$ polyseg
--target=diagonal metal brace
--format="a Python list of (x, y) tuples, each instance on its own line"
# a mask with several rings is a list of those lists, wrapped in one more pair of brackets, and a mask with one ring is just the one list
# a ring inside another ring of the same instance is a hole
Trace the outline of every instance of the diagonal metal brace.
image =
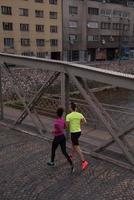
[[(48, 80), (44, 82), (44, 83), (39, 90), (35, 95), (31, 101), (27, 106), (30, 111), (32, 111), (35, 106), (39, 101), (42, 95), (44, 94), (45, 90), (47, 90), (53, 82), (57, 79), (60, 74), (60, 72), (54, 72), (48, 79)], [(18, 118), (15, 122), (14, 124), (17, 125), (15, 124), (20, 124), (27, 116), (28, 114), (27, 109), (24, 109), (20, 116)]]
[(19, 86), (18, 88), (17, 85), (16, 80), (15, 80), (13, 75), (11, 71), (10, 70), (9, 66), (5, 63), (4, 62), (3, 66), (6, 71), (8, 74), (11, 82), (14, 88), (16, 94), (23, 104), (25, 108), (26, 109), (29, 116), (31, 117), (32, 121), (35, 125), (35, 126), (39, 132), (39, 133), (43, 133), (42, 132), (39, 125), (36, 123), (36, 121), (33, 116), (31, 112), (27, 106), (27, 104), (25, 102), (24, 96), (23, 98), (22, 95), (20, 93), (21, 90)]
[(81, 93), (87, 101), (88, 104), (92, 106), (94, 110), (100, 119), (102, 121), (109, 131), (109, 132), (113, 138), (117, 143), (120, 147), (122, 151), (123, 151), (125, 155), (132, 165), (134, 165), (134, 158), (130, 152), (128, 151), (128, 147), (124, 145), (122, 141), (117, 134), (119, 134), (119, 132), (116, 132), (115, 128), (112, 127), (110, 123), (105, 117), (103, 114), (102, 110), (99, 107), (92, 99), (91, 96), (89, 96), (85, 90), (81, 85), (77, 79), (73, 74), (74, 73), (72, 73), (68, 71), (68, 73), (72, 80), (73, 80), (77, 87), (80, 91)]

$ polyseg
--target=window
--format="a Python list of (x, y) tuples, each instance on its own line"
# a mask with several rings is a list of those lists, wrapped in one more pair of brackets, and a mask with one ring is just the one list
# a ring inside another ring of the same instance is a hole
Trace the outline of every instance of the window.
[(88, 41), (98, 41), (99, 39), (98, 35), (89, 35), (88, 37)]
[(53, 33), (57, 33), (58, 31), (57, 30), (57, 26), (53, 25), (54, 26), (50, 26), (50, 32)]
[(105, 16), (105, 9), (101, 9), (100, 14), (103, 16)]
[(101, 22), (101, 29), (111, 29), (111, 23), (103, 22)]
[(46, 57), (46, 52), (37, 52), (37, 57), (44, 58)]
[(130, 58), (133, 59), (134, 59), (134, 50), (130, 50)]
[(74, 34), (70, 34), (69, 36), (69, 40), (70, 44), (73, 44), (77, 41), (78, 37), (78, 36)]
[(110, 9), (106, 9), (105, 14), (105, 16), (111, 16), (112, 11)]
[(53, 46), (58, 46), (58, 40), (56, 39), (51, 39), (50, 41), (50, 45)]
[(113, 42), (111, 40), (111, 36), (109, 35), (101, 35), (101, 43), (104, 44), (107, 42)]
[(4, 22), (3, 23), (3, 30), (9, 31), (13, 30), (13, 24), (12, 23)]
[(49, 4), (52, 4), (57, 5), (57, 0), (49, 0)]
[(120, 38), (119, 40), (119, 36), (112, 36), (114, 42), (119, 42)]
[(30, 39), (26, 39), (22, 38), (21, 41), (21, 46), (30, 46)]
[(99, 27), (98, 24), (98, 22), (93, 22), (91, 21), (87, 23), (87, 27), (90, 28), (95, 29)]
[(129, 41), (129, 37), (127, 36), (123, 36), (122, 39), (124, 42), (128, 42)]
[(28, 16), (28, 9), (23, 8), (19, 8), (19, 10), (20, 14), (18, 15), (23, 16)]
[(44, 25), (36, 25), (36, 32), (44, 32)]
[(124, 18), (128, 18), (130, 15), (131, 14), (127, 12), (123, 12), (122, 15)]
[(20, 31), (29, 31), (29, 24), (20, 24)]
[(99, 15), (99, 9), (97, 8), (88, 7), (88, 14), (93, 15)]
[(36, 45), (39, 46), (44, 46), (45, 44), (45, 40), (43, 39), (36, 39)]
[(38, 17), (43, 18), (44, 16), (44, 11), (42, 10), (35, 10), (35, 17)]
[(119, 23), (113, 23), (113, 30), (120, 30), (121, 28), (121, 24)]
[(79, 59), (79, 51), (77, 50), (72, 50), (74, 51), (69, 50), (68, 55), (68, 60), (71, 61), (78, 61)]
[(128, 7), (134, 7), (134, 2), (128, 1), (127, 4)]
[(69, 7), (69, 14), (78, 14), (78, 7), (70, 6)]
[(122, 11), (118, 10), (114, 10), (113, 12), (113, 16), (116, 17), (121, 17), (122, 15)]
[(130, 30), (130, 24), (125, 24), (122, 22), (120, 23), (113, 23), (113, 30), (117, 30), (128, 31)]
[(100, 14), (103, 16), (111, 16), (111, 10), (109, 9), (101, 9)]
[(43, 3), (43, 0), (35, 0), (35, 2), (42, 3)]
[(22, 54), (20, 55), (27, 56), (34, 56), (34, 53), (29, 51), (27, 52), (22, 52)]
[(9, 47), (14, 47), (14, 39), (12, 38), (4, 38), (4, 46)]
[(78, 22), (76, 21), (69, 21), (69, 28), (77, 28), (78, 26)]
[(5, 6), (1, 6), (1, 13), (7, 15), (12, 15), (12, 8), (10, 7)]
[(125, 31), (129, 31), (130, 29), (130, 24), (123, 24), (123, 30)]
[(57, 12), (50, 12), (49, 15), (50, 15), (50, 19), (57, 19)]

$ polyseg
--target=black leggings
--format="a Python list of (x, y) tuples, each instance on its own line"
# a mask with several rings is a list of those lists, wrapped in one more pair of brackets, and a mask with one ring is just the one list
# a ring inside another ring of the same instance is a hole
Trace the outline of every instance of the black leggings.
[(66, 151), (66, 140), (64, 135), (60, 135), (62, 136), (58, 136), (54, 137), (54, 139), (52, 143), (51, 157), (51, 161), (54, 162), (55, 154), (57, 148), (59, 144), (60, 144), (60, 145), (62, 152), (70, 164), (71, 165), (73, 165), (72, 161)]

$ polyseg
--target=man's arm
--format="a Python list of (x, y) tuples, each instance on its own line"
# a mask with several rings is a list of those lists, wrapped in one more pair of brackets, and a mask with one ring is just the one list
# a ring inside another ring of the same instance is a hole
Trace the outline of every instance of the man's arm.
[(69, 133), (70, 122), (68, 121), (66, 121), (66, 128)]
[(84, 116), (82, 114), (82, 117), (80, 123), (83, 124), (83, 123), (87, 123), (87, 122)]
[(66, 137), (67, 141), (69, 138), (69, 134), (70, 130), (69, 125), (70, 127), (69, 121), (66, 121)]
[(67, 114), (66, 119), (66, 129), (69, 133), (70, 123), (69, 116)]

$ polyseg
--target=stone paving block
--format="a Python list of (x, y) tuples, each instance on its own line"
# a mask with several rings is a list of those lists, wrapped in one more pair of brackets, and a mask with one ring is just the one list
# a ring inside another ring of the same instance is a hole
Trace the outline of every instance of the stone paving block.
[(50, 157), (51, 143), (37, 137), (32, 136), (8, 129), (4, 128), (0, 125), (0, 200), (69, 200), (80, 200), (84, 199), (97, 200), (134, 200), (134, 173), (125, 169), (116, 166), (102, 161), (91, 158), (86, 155), (86, 158), (92, 166), (94, 170), (94, 176), (90, 174), (89, 170), (82, 172), (79, 159), (75, 159), (75, 165), (76, 171), (72, 176), (70, 173), (70, 167), (69, 165), (61, 153), (59, 147), (56, 154), (56, 167), (52, 168), (46, 165), (46, 163)]

